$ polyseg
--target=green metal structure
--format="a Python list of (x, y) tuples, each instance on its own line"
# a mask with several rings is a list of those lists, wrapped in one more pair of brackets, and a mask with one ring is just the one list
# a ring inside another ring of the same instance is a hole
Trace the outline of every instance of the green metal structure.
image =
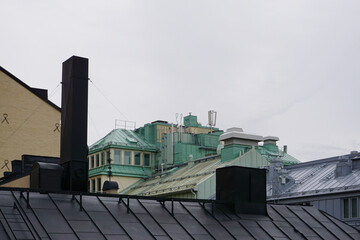
[[(174, 125), (164, 121), (154, 121), (134, 130), (115, 129), (103, 138), (89, 147), (89, 155), (106, 152), (119, 150), (146, 153), (151, 153), (151, 165), (135, 164), (133, 159), (132, 164), (112, 164), (112, 175), (117, 176), (141, 178), (140, 180), (121, 192), (125, 194), (136, 194), (150, 196), (154, 195), (161, 196), (195, 198), (209, 198), (215, 191), (215, 170), (219, 167), (232, 165), (258, 168), (268, 166), (272, 159), (277, 158), (281, 160), (283, 165), (291, 165), (301, 162), (285, 152), (281, 151), (276, 144), (278, 137), (268, 137), (264, 138), (260, 136), (242, 133), (242, 129), (232, 127), (233, 131), (237, 129), (240, 133), (229, 132), (225, 133), (221, 130), (203, 126), (197, 122), (197, 117), (193, 115), (184, 117), (184, 126)], [(107, 164), (89, 169), (89, 178), (108, 174)], [(260, 146), (258, 142), (264, 142)], [(227, 133), (229, 137), (224, 138)], [(145, 154), (140, 158), (144, 159)]]

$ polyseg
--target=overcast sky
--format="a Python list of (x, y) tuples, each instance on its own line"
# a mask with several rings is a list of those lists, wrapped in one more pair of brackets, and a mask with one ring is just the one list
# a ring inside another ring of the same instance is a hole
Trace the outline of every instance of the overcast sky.
[[(287, 144), (289, 153), (300, 160), (305, 161), (345, 154), (353, 150), (360, 150), (360, 1), (341, 0), (261, 1), (195, 1), (176, 0), (152, 1), (28, 1), (2, 1), (0, 7), (0, 65), (32, 87), (49, 89), (50, 100), (61, 106), (61, 87), (56, 88), (61, 80), (62, 62), (74, 55), (90, 58), (89, 74), (93, 84), (89, 82), (89, 145), (113, 130), (115, 119), (125, 119), (136, 122), (137, 126), (159, 119), (175, 122), (175, 113), (194, 113), (203, 125), (207, 124), (207, 111), (211, 109), (218, 111), (217, 127), (224, 129), (235, 126), (242, 128), (247, 132), (265, 136), (271, 135), (280, 137), (279, 146)], [(117, 108), (111, 105), (109, 99)]]

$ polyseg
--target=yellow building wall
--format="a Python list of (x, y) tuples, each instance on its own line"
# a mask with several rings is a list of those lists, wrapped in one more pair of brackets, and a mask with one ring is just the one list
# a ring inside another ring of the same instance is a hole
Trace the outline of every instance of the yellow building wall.
[[(57, 157), (60, 157), (60, 131), (57, 130), (55, 125), (60, 123), (61, 116), (61, 112), (37, 96), (4, 73), (0, 70), (0, 177), (2, 177), (4, 171), (11, 171), (11, 165), (10, 161), (15, 160), (20, 160), (23, 154)], [(7, 114), (7, 119), (8, 123), (4, 120), (4, 114)], [(8, 164), (6, 165), (7, 160)]]
[[(134, 177), (118, 176), (112, 176), (111, 179), (111, 181), (115, 181), (117, 182), (119, 187), (118, 192), (119, 192), (123, 190), (133, 184), (139, 180), (141, 179), (139, 178)], [(97, 179), (100, 178), (101, 178), (101, 188), (102, 190), (103, 183), (108, 180), (109, 180), (109, 177), (106, 175), (99, 175), (101, 176), (97, 176), (89, 178), (90, 185), (89, 192), (92, 192), (92, 180), (95, 179), (95, 192), (97, 192)]]
[[(162, 134), (170, 134), (172, 130), (171, 131), (171, 126), (157, 125), (157, 142), (159, 142), (160, 144), (161, 140)], [(177, 132), (177, 127), (173, 126), (173, 131), (176, 132)]]
[(187, 127), (185, 130), (186, 133), (199, 134), (203, 133), (206, 134), (210, 132), (210, 129), (203, 128), (191, 127)]
[(14, 187), (18, 188), (16, 187), (23, 188), (30, 188), (30, 175), (26, 175), (26, 176), (20, 178), (7, 183), (1, 185), (1, 187)]

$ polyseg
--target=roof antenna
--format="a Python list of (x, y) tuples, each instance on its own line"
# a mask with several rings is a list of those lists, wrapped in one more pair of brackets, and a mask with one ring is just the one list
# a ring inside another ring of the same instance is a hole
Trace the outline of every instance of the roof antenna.
[(213, 127), (217, 126), (216, 125), (217, 112), (213, 110), (209, 110), (208, 113), (208, 124), (210, 127), (210, 131), (211, 135), (213, 131)]

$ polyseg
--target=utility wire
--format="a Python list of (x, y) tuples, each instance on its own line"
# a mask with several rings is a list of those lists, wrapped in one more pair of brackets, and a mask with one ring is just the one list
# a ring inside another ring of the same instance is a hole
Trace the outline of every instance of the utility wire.
[(89, 118), (93, 126), (98, 137), (99, 139), (100, 137), (100, 136), (95, 124), (89, 112)]
[(107, 98), (105, 94), (95, 85), (93, 81), (89, 78), (89, 80), (93, 85), (103, 96), (119, 113), (128, 121), (129, 121), (127, 117), (116, 107), (116, 105), (111, 102), (109, 98)]
[(50, 92), (49, 97), (50, 98), (56, 93), (58, 89), (61, 84), (61, 82), (59, 82), (59, 84), (54, 88), (56, 89), (54, 89)]

